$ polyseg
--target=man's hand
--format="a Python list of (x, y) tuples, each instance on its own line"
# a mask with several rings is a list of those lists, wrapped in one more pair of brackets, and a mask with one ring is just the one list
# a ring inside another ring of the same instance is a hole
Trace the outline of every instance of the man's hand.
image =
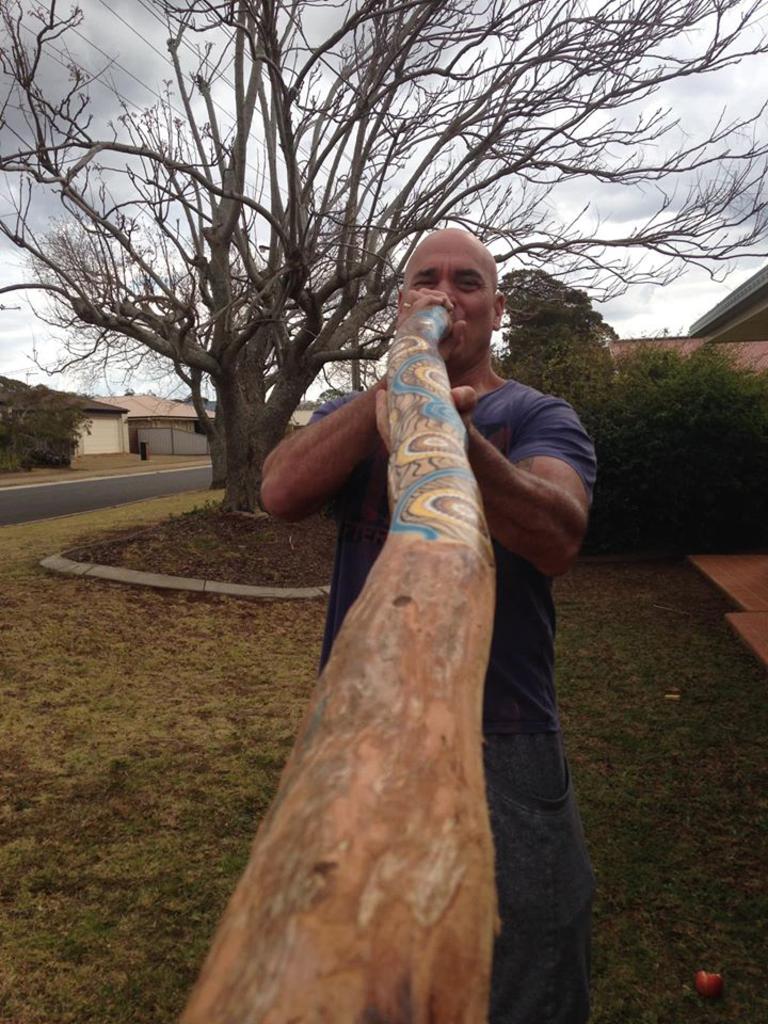
[(426, 289), (410, 290), (401, 296), (398, 309), (397, 329), (412, 315), (423, 311), (436, 305), (444, 307), (450, 315), (452, 322), (450, 330), (439, 343), (438, 350), (442, 357), (447, 360), (454, 346), (463, 340), (466, 327), (466, 321), (457, 317), (460, 312), (447, 294), (443, 292)]
[[(463, 421), (467, 430), (469, 430), (472, 414), (477, 404), (477, 394), (474, 388), (466, 385), (451, 389), (451, 397), (457, 410)], [(386, 392), (382, 390), (376, 396), (376, 419), (377, 427), (388, 452), (391, 450), (389, 422)]]
[(456, 387), (451, 389), (451, 394), (454, 404), (468, 431), (469, 429), (473, 413), (477, 404), (478, 398), (477, 392), (473, 387), (464, 385)]

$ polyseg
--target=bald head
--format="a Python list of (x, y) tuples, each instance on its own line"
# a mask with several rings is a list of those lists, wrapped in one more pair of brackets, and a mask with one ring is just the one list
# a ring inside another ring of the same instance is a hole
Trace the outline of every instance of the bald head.
[(444, 356), (449, 378), (454, 386), (465, 384), (471, 386), (481, 394), (498, 384), (500, 380), (491, 368), (491, 343), (493, 332), (501, 327), (505, 298), (498, 292), (496, 263), (488, 249), (472, 234), (461, 229), (451, 228), (432, 233), (417, 245), (406, 266), (404, 283), (399, 296), (399, 321), (408, 315), (408, 310), (426, 309), (436, 304), (445, 306), (451, 317), (451, 326), (448, 334), (442, 339)]
[(432, 256), (438, 257), (448, 253), (453, 259), (459, 259), (463, 256), (469, 257), (483, 268), (488, 277), (490, 286), (495, 293), (498, 286), (498, 277), (496, 263), (491, 253), (479, 240), (476, 236), (465, 230), (456, 228), (448, 228), (431, 233), (419, 243), (409, 259), (405, 269), (405, 283), (407, 287), (410, 282), (414, 268), (430, 261)]

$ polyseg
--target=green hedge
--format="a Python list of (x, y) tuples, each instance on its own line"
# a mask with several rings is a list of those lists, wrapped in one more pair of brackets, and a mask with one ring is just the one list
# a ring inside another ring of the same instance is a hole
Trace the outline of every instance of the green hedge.
[(717, 346), (706, 346), (687, 358), (674, 351), (643, 348), (621, 361), (610, 385), (578, 404), (578, 411), (594, 440), (598, 458), (598, 478), (585, 552), (600, 552), (661, 549), (687, 553), (768, 548), (768, 374), (736, 369), (729, 355)]
[(31, 387), (19, 381), (0, 376), (0, 472), (31, 468), (37, 466), (65, 466), (70, 464), (80, 427), (87, 417), (82, 398), (71, 394), (53, 391), (41, 385)]

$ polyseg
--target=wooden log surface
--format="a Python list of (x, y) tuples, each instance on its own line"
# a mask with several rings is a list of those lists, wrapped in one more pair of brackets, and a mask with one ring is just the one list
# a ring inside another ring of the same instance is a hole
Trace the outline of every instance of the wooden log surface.
[(182, 1019), (185, 1024), (479, 1024), (485, 1023), (496, 911), (492, 849), (482, 765), (481, 708), (494, 605), (493, 558), (478, 490), (466, 459), (464, 427), (452, 404), (446, 370), (436, 345), (449, 323), (445, 311), (437, 307), (409, 318), (395, 337), (389, 358), (387, 395), (391, 445), (389, 484), (392, 513), (390, 534), (361, 594), (347, 616), (314, 693), (274, 801), (258, 831), (248, 865), (227, 908)]

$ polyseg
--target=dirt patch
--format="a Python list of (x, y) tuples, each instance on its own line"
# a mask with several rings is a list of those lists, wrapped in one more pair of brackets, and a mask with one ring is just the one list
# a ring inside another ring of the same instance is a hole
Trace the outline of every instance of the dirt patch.
[(227, 513), (217, 508), (206, 508), (178, 516), (158, 525), (138, 531), (121, 531), (103, 539), (85, 539), (76, 547), (65, 552), (65, 556), (75, 560), (164, 574), (252, 585), (299, 587), (320, 586), (330, 583), (335, 548), (336, 526), (326, 515), (316, 515), (298, 523), (285, 523), (269, 517)]

